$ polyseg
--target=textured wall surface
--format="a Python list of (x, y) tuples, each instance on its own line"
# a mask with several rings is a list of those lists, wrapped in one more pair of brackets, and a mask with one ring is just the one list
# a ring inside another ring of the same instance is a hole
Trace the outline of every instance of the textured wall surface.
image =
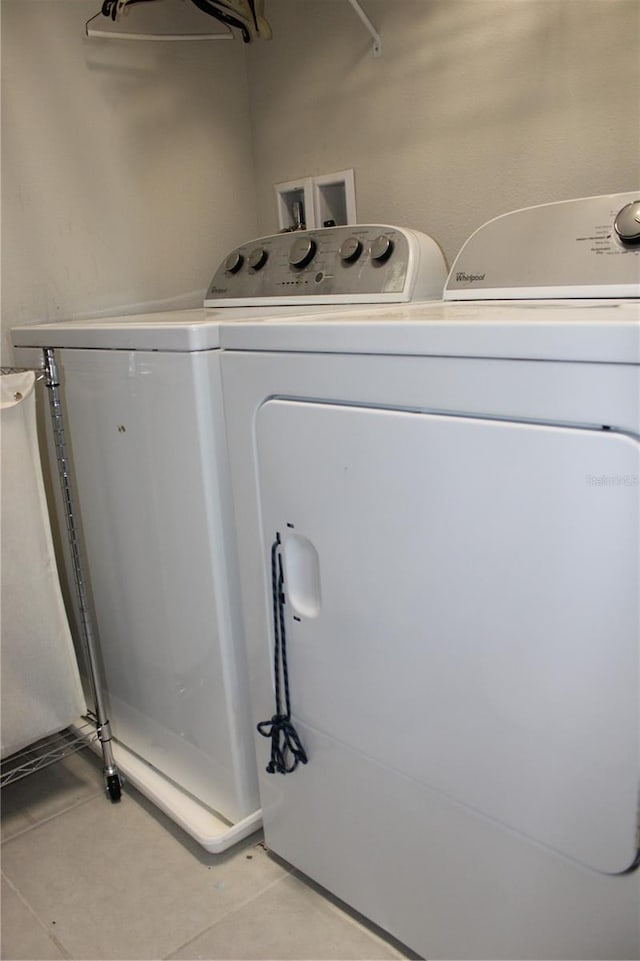
[(215, 267), (229, 246), (256, 233), (255, 202), (245, 51), (242, 42), (142, 42), (86, 39), (84, 22), (100, 8), (99, 0), (2, 0), (2, 319), (4, 356), (11, 357), (7, 332), (11, 325), (123, 310), (141, 311), (146, 304), (198, 306)]
[(383, 55), (374, 60), (367, 32), (346, 0), (267, 0), (275, 40), (255, 47), (248, 57), (260, 229), (266, 233), (277, 226), (273, 183), (355, 167), (358, 220), (398, 223), (431, 232), (442, 243), (450, 259), (477, 226), (504, 211), (544, 202), (632, 189), (640, 185), (640, 2), (629, 0), (362, 0), (362, 6), (383, 37)]
[(7, 332), (12, 324), (122, 311), (197, 304), (220, 257), (234, 244), (278, 228), (273, 183), (354, 167), (358, 218), (417, 227), (437, 237), (450, 260), (475, 227), (506, 210), (560, 199), (633, 189), (640, 184), (640, 3), (636, 0), (362, 0), (362, 6), (383, 36), (383, 55), (373, 59), (369, 36), (347, 0), (266, 0), (274, 37), (271, 42), (145, 43), (85, 39), (84, 22), (100, 7), (96, 0), (2, 0), (2, 323), (4, 356), (10, 361)]

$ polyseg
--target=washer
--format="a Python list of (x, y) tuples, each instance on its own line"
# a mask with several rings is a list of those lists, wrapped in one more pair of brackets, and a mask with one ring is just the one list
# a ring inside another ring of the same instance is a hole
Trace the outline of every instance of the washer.
[(12, 331), (16, 353), (23, 363), (40, 363), (43, 348), (55, 350), (64, 395), (66, 431), (73, 463), (99, 644), (102, 656), (115, 757), (121, 772), (210, 852), (222, 851), (261, 825), (240, 602), (231, 490), (227, 458), (220, 371), (219, 329), (224, 316), (259, 322), (268, 316), (336, 310), (341, 303), (395, 302), (441, 294), (447, 268), (437, 243), (417, 232), (379, 224), (276, 235), (249, 242), (231, 252), (217, 270), (207, 292), (206, 309), (18, 327)]
[(583, 199), (517, 211), (486, 224), (464, 245), (449, 275), (444, 302), (222, 325), (222, 376), (235, 502), (243, 603), (265, 834), (269, 848), (426, 958), (637, 958), (640, 953), (638, 802), (640, 779), (639, 664), (640, 442), (640, 199), (631, 193)]

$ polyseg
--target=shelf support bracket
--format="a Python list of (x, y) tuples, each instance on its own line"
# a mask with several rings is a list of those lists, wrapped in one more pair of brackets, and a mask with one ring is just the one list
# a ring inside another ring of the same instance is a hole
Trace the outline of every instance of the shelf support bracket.
[(372, 46), (373, 57), (380, 57), (382, 52), (382, 40), (380, 35), (362, 8), (358, 0), (348, 0), (351, 6), (371, 35), (373, 41)]

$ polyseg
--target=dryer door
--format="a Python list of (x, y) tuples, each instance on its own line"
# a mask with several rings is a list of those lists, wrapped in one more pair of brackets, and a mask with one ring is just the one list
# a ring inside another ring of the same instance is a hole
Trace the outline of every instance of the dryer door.
[(259, 410), (256, 428), (265, 544), (279, 532), (283, 542), (290, 677), (294, 717), (461, 804), (596, 870), (614, 874), (628, 869), (636, 857), (639, 772), (639, 444), (631, 438), (612, 432), (272, 399)]

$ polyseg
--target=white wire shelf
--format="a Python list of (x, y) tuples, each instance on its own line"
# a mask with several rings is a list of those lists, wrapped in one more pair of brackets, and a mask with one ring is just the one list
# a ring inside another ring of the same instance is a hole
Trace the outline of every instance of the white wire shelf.
[(94, 722), (88, 721), (81, 726), (67, 729), (36, 742), (27, 748), (12, 755), (2, 761), (0, 765), (0, 787), (3, 788), (10, 784), (51, 765), (89, 746), (91, 742), (98, 739)]

